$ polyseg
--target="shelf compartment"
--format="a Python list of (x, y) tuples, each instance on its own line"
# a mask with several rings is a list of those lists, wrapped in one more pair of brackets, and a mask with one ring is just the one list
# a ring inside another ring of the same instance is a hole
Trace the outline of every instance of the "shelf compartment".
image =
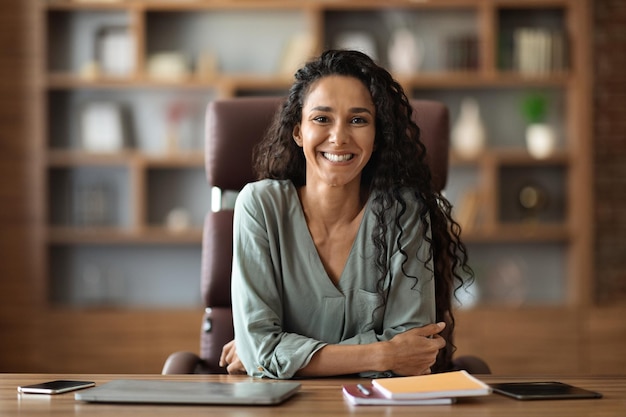
[(127, 169), (103, 166), (91, 166), (87, 167), (63, 168), (51, 168), (48, 177), (48, 221), (51, 226), (70, 226), (88, 229), (94, 227), (129, 227), (131, 223), (129, 210), (127, 209), (131, 195), (128, 178), (129, 173)]
[[(422, 73), (444, 72), (462, 67), (467, 70), (477, 72), (480, 59), (478, 32), (478, 10), (471, 7), (452, 9), (388, 7), (382, 10), (377, 5), (368, 10), (364, 7), (355, 9), (348, 7), (342, 10), (342, 5), (337, 5), (324, 12), (325, 27), (323, 44), (325, 48), (352, 48), (361, 50), (388, 68), (393, 69), (389, 54), (391, 40), (396, 28), (406, 28), (418, 39), (417, 49), (419, 65), (415, 72)], [(459, 54), (464, 55), (458, 64), (453, 64)], [(460, 47), (454, 46), (462, 41), (466, 42)]]
[(513, 307), (546, 305), (553, 306), (562, 306), (567, 304), (567, 274), (565, 262), (565, 248), (562, 244), (547, 242), (541, 243), (537, 242), (507, 243), (496, 242), (492, 243), (469, 243), (468, 248), (470, 266), (474, 269), (476, 276), (474, 288), (470, 287), (473, 297), (478, 301), (478, 305), (487, 306), (491, 305)]
[(498, 178), (499, 187), (498, 192), (498, 222), (506, 224), (510, 223), (535, 224), (541, 225), (546, 224), (566, 224), (568, 215), (566, 208), (568, 204), (567, 199), (567, 171), (561, 166), (508, 166), (500, 167)]
[[(453, 205), (453, 215), (463, 229), (463, 237), (475, 242), (518, 241), (548, 241), (565, 243), (569, 241), (568, 214), (565, 209), (567, 195), (566, 180), (570, 170), (570, 157), (568, 153), (560, 152), (543, 159), (534, 159), (526, 151), (517, 149), (500, 149), (487, 151), (474, 158), (462, 158), (455, 155), (451, 155), (450, 176), (445, 193)], [(551, 201), (538, 201), (536, 207), (523, 208), (519, 199), (523, 186), (536, 186), (525, 190), (524, 203), (528, 204), (529, 192), (536, 191), (543, 194), (534, 196), (542, 198), (551, 195)]]
[[(177, 221), (183, 222), (180, 227), (187, 223), (191, 228), (200, 228), (204, 222), (204, 218), (211, 206), (211, 192), (206, 180), (205, 172), (203, 167), (195, 168), (171, 168), (159, 166), (150, 168), (147, 173), (146, 196), (146, 224), (152, 227), (170, 227), (176, 230)], [(175, 220), (178, 215), (180, 220)]]
[[(226, 10), (160, 11), (148, 10), (145, 17), (146, 31), (145, 61), (147, 65), (156, 54), (175, 54), (183, 60), (187, 76), (207, 77), (211, 78), (220, 75), (239, 75), (252, 74), (263, 75), (292, 74), (295, 68), (282, 68), (284, 55), (291, 41), (310, 32), (308, 17), (302, 10), (260, 10)], [(303, 55), (301, 61), (307, 59), (312, 52), (302, 51)], [(148, 69), (144, 67), (146, 78), (151, 78)], [(208, 58), (208, 68), (202, 68)], [(261, 49), (256, 45), (265, 45)], [(251, 37), (256, 42), (250, 42)]]
[(204, 148), (204, 115), (207, 104), (215, 95), (204, 91), (178, 91), (174, 89), (139, 89), (85, 89), (57, 90), (48, 92), (48, 117), (50, 121), (48, 129), (48, 147), (52, 150), (84, 150), (80, 121), (83, 110), (87, 104), (98, 102), (109, 103), (119, 107), (122, 117), (125, 150), (135, 150), (142, 153), (165, 157), (171, 153), (169, 139), (174, 138), (181, 153), (198, 152)]
[(98, 41), (106, 28), (127, 28), (129, 39), (130, 54), (125, 58), (129, 60), (128, 67), (133, 74), (136, 54), (132, 47), (135, 42), (130, 13), (119, 6), (98, 8), (89, 7), (79, 8), (55, 8), (47, 10), (47, 42), (46, 73), (64, 73), (79, 74), (85, 71), (87, 66), (99, 61), (99, 51)]
[[(459, 117), (461, 104), (466, 98), (473, 98), (478, 103), (480, 116), (486, 135), (486, 149), (505, 150), (516, 150), (525, 149), (525, 131), (528, 123), (524, 118), (521, 108), (523, 99), (530, 94), (539, 93), (546, 97), (547, 103), (546, 121), (554, 130), (557, 139), (556, 150), (562, 153), (566, 147), (568, 136), (565, 123), (567, 119), (566, 98), (564, 89), (556, 87), (547, 87), (525, 86), (519, 87), (477, 88), (455, 89), (416, 89), (411, 91), (411, 97), (418, 99), (433, 100), (443, 102), (449, 108), (451, 127), (453, 129)], [(454, 143), (452, 142), (452, 152), (454, 152)]]
[(569, 61), (569, 37), (566, 27), (566, 16), (563, 8), (545, 3), (542, 8), (517, 6), (513, 2), (509, 5), (501, 3), (497, 15), (498, 28), (497, 65), (500, 70), (516, 72), (527, 75), (536, 75), (566, 72), (570, 66)]
[(49, 296), (53, 305), (60, 305), (66, 307), (119, 307), (148, 308), (152, 307), (167, 308), (201, 306), (200, 293), (197, 289), (199, 284), (201, 251), (200, 245), (148, 246), (105, 244), (103, 245), (56, 245), (49, 248), (48, 255), (50, 266), (50, 283)]

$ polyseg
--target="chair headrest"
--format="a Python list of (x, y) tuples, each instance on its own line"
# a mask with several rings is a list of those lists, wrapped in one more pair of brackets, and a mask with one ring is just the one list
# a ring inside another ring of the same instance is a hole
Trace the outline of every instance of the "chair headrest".
[(254, 147), (263, 137), (284, 98), (280, 97), (246, 97), (242, 98), (222, 99), (213, 101), (208, 104), (206, 115), (205, 135), (205, 165), (208, 184), (226, 190), (240, 190), (246, 184), (255, 180), (252, 164), (252, 152)]

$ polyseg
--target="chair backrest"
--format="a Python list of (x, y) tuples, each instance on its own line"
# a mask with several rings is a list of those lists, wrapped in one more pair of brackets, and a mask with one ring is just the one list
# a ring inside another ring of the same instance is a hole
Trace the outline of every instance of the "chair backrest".
[[(246, 184), (255, 179), (251, 162), (253, 148), (263, 136), (284, 98), (280, 97), (246, 97), (216, 100), (209, 103), (206, 114), (206, 131), (205, 164), (207, 180), (210, 185), (226, 190), (240, 190)], [(436, 189), (440, 191), (446, 185), (448, 170), (449, 131), (448, 111), (446, 106), (439, 102), (422, 100), (410, 100), (414, 110), (413, 119), (421, 129), (421, 138), (427, 149), (430, 167), (433, 174), (433, 181)]]
[[(208, 185), (225, 190), (238, 190), (255, 179), (252, 167), (252, 150), (265, 133), (284, 98), (278, 97), (252, 97), (215, 100), (207, 106), (205, 156)], [(216, 373), (226, 372), (218, 364), (222, 346), (233, 338), (230, 281), (232, 257), (232, 230), (233, 214), (232, 209), (208, 213), (205, 220), (203, 243), (201, 289), (206, 308), (201, 339), (200, 355), (208, 367), (207, 372)], [(433, 178), (433, 184), (437, 190), (442, 190), (446, 183), (448, 167), (449, 129), (448, 110), (443, 104), (432, 101), (412, 100), (414, 119), (420, 128), (422, 140), (427, 148), (427, 155)]]

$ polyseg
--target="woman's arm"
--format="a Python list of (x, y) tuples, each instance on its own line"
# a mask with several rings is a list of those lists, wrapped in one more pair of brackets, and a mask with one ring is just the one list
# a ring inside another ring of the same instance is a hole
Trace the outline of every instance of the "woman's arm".
[[(360, 373), (369, 371), (380, 372), (390, 371), (399, 375), (418, 375), (430, 373), (430, 368), (435, 362), (438, 351), (445, 346), (445, 341), (437, 334), (445, 328), (445, 323), (437, 323), (414, 329), (398, 335), (388, 342), (377, 342), (361, 345), (326, 345), (314, 354), (308, 365), (298, 371), (296, 375), (302, 377), (330, 376)], [(220, 360), (220, 366), (227, 367), (228, 374), (246, 374), (246, 370), (236, 352), (234, 340), (224, 346)]]
[(310, 362), (297, 372), (297, 376), (309, 377), (351, 374), (371, 371), (382, 372), (389, 371), (399, 375), (418, 375), (430, 373), (430, 367), (435, 363), (438, 352), (446, 345), (444, 339), (437, 334), (445, 328), (445, 323), (438, 323), (412, 329), (397, 335), (390, 340), (361, 345), (326, 345), (314, 354)]

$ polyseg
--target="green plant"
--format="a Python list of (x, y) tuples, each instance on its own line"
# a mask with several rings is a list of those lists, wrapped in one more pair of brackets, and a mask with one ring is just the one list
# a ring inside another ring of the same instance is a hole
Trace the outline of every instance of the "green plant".
[(547, 101), (546, 97), (542, 94), (538, 93), (529, 93), (522, 101), (521, 108), (522, 112), (528, 123), (532, 124), (545, 122), (547, 111)]

